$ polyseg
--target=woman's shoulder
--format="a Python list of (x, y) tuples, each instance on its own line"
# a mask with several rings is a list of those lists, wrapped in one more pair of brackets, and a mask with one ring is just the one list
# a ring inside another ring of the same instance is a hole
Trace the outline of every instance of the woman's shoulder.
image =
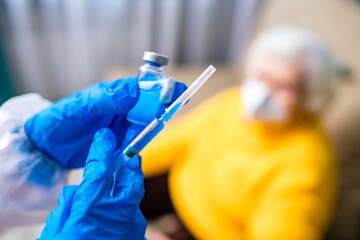
[(324, 166), (330, 166), (336, 164), (336, 159), (333, 147), (328, 137), (322, 127), (320, 122), (315, 118), (311, 124), (305, 130), (301, 132), (295, 137), (295, 141), (292, 142), (292, 146), (296, 152), (293, 156), (295, 160), (299, 160), (293, 162), (298, 162), (306, 167), (311, 166), (317, 168), (328, 168)]
[(212, 96), (201, 103), (190, 112), (193, 114), (202, 115), (206, 115), (206, 117), (209, 117), (209, 115), (217, 115), (225, 112), (226, 111), (230, 111), (234, 110), (233, 108), (239, 109), (240, 105), (240, 87), (238, 86), (234, 86), (221, 91)]

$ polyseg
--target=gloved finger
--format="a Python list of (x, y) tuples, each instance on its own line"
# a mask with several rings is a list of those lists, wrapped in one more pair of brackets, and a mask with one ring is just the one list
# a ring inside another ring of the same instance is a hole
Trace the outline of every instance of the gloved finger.
[(49, 121), (49, 117), (63, 119), (80, 124), (79, 120), (85, 120), (87, 121), (101, 115), (118, 114), (126, 114), (137, 102), (139, 97), (140, 91), (139, 85), (136, 77), (129, 77), (120, 79), (107, 81), (98, 83), (86, 88), (81, 91), (59, 100), (55, 102), (48, 108), (33, 117), (26, 123), (25, 128), (29, 135), (35, 121), (40, 121), (43, 119)]
[(118, 149), (122, 149), (128, 146), (143, 130), (146, 126), (133, 123), (128, 122), (127, 126), (126, 124), (127, 128), (123, 135), (123, 136), (121, 140), (118, 145)]
[(116, 148), (116, 139), (114, 134), (111, 130), (107, 128), (103, 128), (96, 133), (92, 144), (89, 153), (84, 170), (83, 176), (83, 180), (79, 186), (78, 193), (79, 197), (89, 198), (86, 200), (90, 201), (92, 199), (105, 194), (109, 195), (112, 189), (114, 181), (113, 175), (115, 164), (114, 152)]
[(115, 181), (113, 192), (113, 197), (123, 199), (129, 203), (134, 204), (134, 206), (138, 206), (143, 198), (144, 192), (144, 176), (141, 167), (141, 156), (137, 156), (131, 159), (127, 158), (128, 159), (120, 159), (119, 167)]
[(140, 91), (136, 76), (127, 78), (104, 82), (93, 85), (79, 92), (62, 99), (54, 103), (28, 120), (25, 125), (25, 131), (36, 147), (67, 168), (78, 168), (84, 166), (86, 157), (91, 143), (93, 134), (101, 128), (110, 126), (116, 116), (117, 121), (123, 119), (125, 114), (137, 103)]
[(119, 148), (121, 147), (124, 140), (127, 136), (127, 133), (132, 124), (131, 122), (127, 121), (128, 120), (124, 117), (120, 116), (115, 116), (114, 120), (110, 126), (109, 127), (114, 133), (116, 137), (118, 146), (117, 148)]
[(60, 195), (59, 195), (57, 207), (50, 213), (47, 219), (45, 227), (43, 230), (39, 239), (47, 240), (48, 239), (53, 239), (56, 234), (61, 230), (64, 225), (70, 214), (71, 209), (73, 201), (73, 199), (77, 189), (77, 185), (72, 185), (70, 186), (65, 186), (62, 191)]
[(173, 101), (174, 102), (187, 88), (187, 87), (184, 83), (180, 82), (176, 82), (174, 92), (171, 100), (170, 103), (161, 105), (158, 112), (157, 113), (157, 117), (159, 117), (164, 113), (165, 109), (171, 105)]
[(137, 78), (135, 77), (129, 77), (129, 78), (113, 80), (99, 83), (90, 88), (85, 100), (86, 104), (90, 106), (90, 108), (85, 107), (86, 110), (88, 110), (88, 114), (92, 115), (115, 114), (126, 114), (137, 102), (140, 94), (140, 90)]

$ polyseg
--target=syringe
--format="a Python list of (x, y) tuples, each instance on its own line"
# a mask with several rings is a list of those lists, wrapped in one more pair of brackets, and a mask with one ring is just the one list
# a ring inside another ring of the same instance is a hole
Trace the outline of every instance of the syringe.
[(169, 121), (180, 108), (185, 104), (210, 77), (216, 70), (211, 64), (188, 88), (188, 89), (181, 94), (169, 107), (165, 109), (165, 113), (159, 118), (155, 118), (131, 143), (127, 146), (123, 152), (123, 154), (126, 159), (134, 157), (139, 154), (142, 149), (165, 127), (164, 123)]

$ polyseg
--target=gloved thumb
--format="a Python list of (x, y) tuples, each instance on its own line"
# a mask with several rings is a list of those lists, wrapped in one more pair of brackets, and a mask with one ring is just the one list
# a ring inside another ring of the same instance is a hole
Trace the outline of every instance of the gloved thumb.
[(64, 225), (70, 214), (72, 203), (73, 203), (73, 199), (77, 189), (77, 185), (72, 185), (70, 186), (65, 186), (59, 196), (57, 206), (49, 215), (46, 222), (46, 225), (41, 234), (41, 237), (37, 240), (42, 240), (53, 239), (58, 232), (60, 232)]
[(103, 128), (96, 133), (93, 142), (91, 146), (84, 170), (83, 176), (83, 180), (79, 186), (78, 195), (85, 198), (84, 200), (88, 201), (97, 197), (102, 196), (105, 194), (109, 195), (112, 189), (114, 181), (113, 173), (115, 168), (115, 163), (114, 152), (116, 148), (116, 138), (114, 134), (111, 130), (107, 128)]
[(144, 189), (144, 176), (141, 167), (141, 158), (139, 155), (131, 159), (127, 158), (127, 159), (122, 158), (123, 155), (121, 155), (119, 161), (120, 161), (119, 166), (120, 164), (116, 177), (113, 193), (113, 197), (119, 197), (137, 207), (140, 203), (144, 195), (145, 190)]

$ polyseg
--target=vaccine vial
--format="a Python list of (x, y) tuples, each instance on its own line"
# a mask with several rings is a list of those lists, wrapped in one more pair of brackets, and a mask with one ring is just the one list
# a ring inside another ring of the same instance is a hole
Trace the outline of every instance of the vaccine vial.
[(140, 88), (140, 96), (138, 101), (136, 105), (129, 111), (127, 116), (127, 120), (134, 123), (142, 125), (147, 125), (153, 121), (157, 114), (161, 105), (160, 96), (162, 89), (163, 84), (162, 83), (165, 79), (165, 73), (162, 68), (167, 65), (169, 60), (166, 56), (152, 52), (145, 52), (143, 56), (143, 60), (145, 61), (145, 64), (139, 68), (138, 77), (139, 84)]

